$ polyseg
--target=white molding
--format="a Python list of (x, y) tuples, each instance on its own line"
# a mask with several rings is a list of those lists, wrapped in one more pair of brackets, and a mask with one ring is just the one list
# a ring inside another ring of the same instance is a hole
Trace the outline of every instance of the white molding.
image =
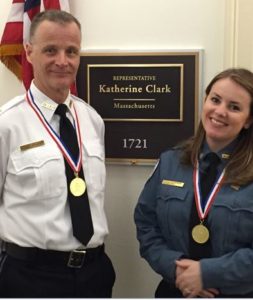
[(237, 25), (237, 19), (238, 1), (236, 0), (226, 0), (225, 5), (225, 14), (224, 35), (224, 68), (234, 67), (236, 64), (237, 50), (236, 41), (238, 32)]
[(224, 35), (224, 68), (235, 67), (243, 67), (249, 69), (253, 69), (253, 40), (252, 36), (251, 31), (253, 24), (251, 13), (253, 9), (253, 0), (226, 0), (225, 14)]
[(253, 9), (253, 0), (236, 0), (236, 21), (235, 26), (236, 24), (235, 31), (235, 55), (234, 62), (237, 67), (243, 67), (252, 70), (253, 66), (253, 39), (251, 31), (252, 31), (253, 25), (252, 13)]

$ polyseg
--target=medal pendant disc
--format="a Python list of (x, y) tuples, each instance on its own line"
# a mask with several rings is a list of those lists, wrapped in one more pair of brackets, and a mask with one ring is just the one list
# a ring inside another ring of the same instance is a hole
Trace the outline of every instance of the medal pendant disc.
[(202, 224), (201, 224), (194, 226), (192, 230), (192, 236), (194, 241), (200, 244), (203, 244), (207, 242), (209, 238), (209, 231), (207, 227)]
[(73, 179), (70, 184), (70, 191), (72, 194), (73, 195), (77, 197), (83, 195), (86, 189), (86, 185), (85, 181), (81, 178), (77, 177)]

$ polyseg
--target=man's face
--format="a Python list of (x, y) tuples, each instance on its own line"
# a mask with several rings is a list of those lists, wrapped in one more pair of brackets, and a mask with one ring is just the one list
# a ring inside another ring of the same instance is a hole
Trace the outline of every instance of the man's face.
[(33, 68), (35, 85), (45, 94), (55, 101), (59, 103), (64, 101), (68, 95), (69, 89), (72, 84), (76, 79), (76, 75), (80, 61), (80, 54), (81, 34), (77, 24), (73, 22), (71, 23), (61, 24), (45, 20), (40, 24), (39, 24), (30, 43), (26, 45), (26, 52), (28, 61), (32, 64)]

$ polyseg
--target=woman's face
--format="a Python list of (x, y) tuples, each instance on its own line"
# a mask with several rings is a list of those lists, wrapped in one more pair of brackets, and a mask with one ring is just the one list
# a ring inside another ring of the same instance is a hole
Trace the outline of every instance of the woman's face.
[(211, 150), (217, 151), (223, 148), (235, 139), (243, 128), (248, 129), (252, 123), (252, 119), (250, 116), (251, 97), (247, 90), (229, 78), (224, 78), (215, 82), (205, 100), (202, 113), (202, 121), (206, 134), (206, 140)]

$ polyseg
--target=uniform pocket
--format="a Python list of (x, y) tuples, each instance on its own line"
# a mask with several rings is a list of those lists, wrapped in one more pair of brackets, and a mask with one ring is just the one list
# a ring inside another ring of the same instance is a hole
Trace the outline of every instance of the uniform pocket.
[[(44, 145), (44, 146), (23, 151), (18, 150), (12, 153), (10, 157), (9, 169), (10, 183), (15, 182), (15, 192), (20, 195), (24, 195), (25, 199), (35, 199), (50, 198), (58, 196), (61, 194), (66, 180), (64, 176), (60, 176), (58, 175), (64, 173), (64, 163), (63, 158), (57, 147), (50, 145)], [(13, 185), (9, 187), (13, 190)]]
[[(240, 201), (236, 201), (236, 199), (230, 199), (229, 203), (225, 198), (223, 202), (214, 203), (212, 209), (209, 220), (211, 224), (213, 233), (214, 242), (217, 246), (221, 244), (221, 249), (224, 249), (225, 252), (234, 251), (241, 247), (252, 247), (253, 239), (253, 204), (251, 199), (247, 199), (243, 196)], [(224, 224), (224, 219), (226, 221)]]
[(160, 189), (159, 192), (159, 196), (166, 201), (185, 201), (188, 193), (188, 190), (184, 187), (179, 187), (162, 184)]
[(158, 195), (157, 204), (157, 215), (162, 231), (164, 231), (164, 236), (176, 236), (179, 238), (184, 234), (184, 230), (181, 230), (188, 225), (189, 213), (190, 208), (188, 199), (189, 191), (186, 187), (181, 188), (181, 187), (170, 186), (166, 185), (161, 185)]

